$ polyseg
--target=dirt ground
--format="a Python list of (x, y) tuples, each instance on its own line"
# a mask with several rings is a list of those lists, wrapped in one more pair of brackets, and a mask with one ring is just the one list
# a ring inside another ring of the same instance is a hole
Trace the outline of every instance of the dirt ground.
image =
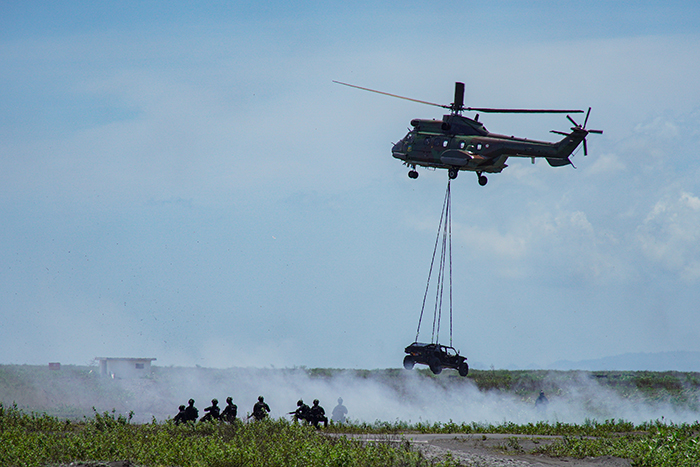
[(554, 466), (565, 467), (630, 467), (632, 463), (628, 460), (609, 456), (583, 459), (565, 458), (556, 458), (540, 455), (524, 454), (539, 446), (554, 442), (559, 437), (499, 434), (406, 434), (382, 437), (372, 436), (357, 436), (357, 438), (369, 441), (373, 439), (400, 443), (408, 441), (429, 457), (443, 457), (449, 453), (454, 459), (467, 466), (474, 467), (521, 467), (542, 466), (549, 467)]

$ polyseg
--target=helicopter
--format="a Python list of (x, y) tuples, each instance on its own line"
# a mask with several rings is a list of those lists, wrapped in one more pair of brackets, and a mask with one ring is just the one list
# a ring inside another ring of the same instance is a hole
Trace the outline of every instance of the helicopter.
[(449, 178), (454, 180), (461, 171), (474, 171), (477, 175), (479, 185), (485, 186), (488, 180), (484, 173), (499, 173), (505, 168), (508, 157), (529, 157), (534, 165), (536, 158), (545, 158), (551, 167), (573, 165), (569, 157), (583, 141), (584, 155), (588, 153), (586, 137), (589, 133), (602, 134), (603, 130), (590, 130), (585, 128), (592, 108), (588, 108), (583, 125), (578, 124), (570, 115), (565, 116), (573, 125), (569, 133), (554, 130), (550, 132), (565, 136), (559, 142), (545, 142), (490, 133), (479, 120), (479, 113), (472, 119), (461, 115), (466, 111), (493, 113), (583, 113), (583, 110), (474, 108), (464, 106), (464, 83), (455, 82), (454, 102), (448, 105), (444, 105), (410, 98), (358, 86), (334, 80), (335, 83), (363, 90), (450, 110), (450, 115), (444, 115), (442, 120), (415, 119), (410, 122), (412, 127), (406, 136), (393, 145), (392, 152), (393, 157), (402, 160), (410, 169), (408, 176), (412, 179), (418, 179), (417, 166), (447, 169)]

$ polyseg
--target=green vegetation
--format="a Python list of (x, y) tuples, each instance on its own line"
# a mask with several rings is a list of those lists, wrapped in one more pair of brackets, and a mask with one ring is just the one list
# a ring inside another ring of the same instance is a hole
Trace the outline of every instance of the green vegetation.
[(555, 422), (551, 423), (542, 421), (520, 425), (509, 422), (498, 425), (483, 423), (467, 423), (457, 424), (452, 422), (444, 423), (421, 423), (411, 424), (398, 421), (393, 423), (378, 421), (371, 424), (367, 423), (357, 423), (346, 425), (331, 424), (326, 431), (351, 434), (382, 434), (421, 433), (444, 433), (467, 434), (484, 433), (515, 434), (549, 436), (583, 436), (594, 437), (616, 435), (623, 433), (637, 433), (644, 430), (645, 425), (638, 426), (626, 421), (607, 420), (601, 423), (589, 421), (581, 425)]
[(695, 467), (700, 465), (700, 440), (698, 434), (700, 430), (700, 426), (697, 422), (691, 425), (685, 424), (680, 425), (648, 424), (637, 427), (638, 432), (621, 434), (614, 433), (596, 438), (589, 438), (582, 436), (564, 436), (563, 439), (550, 445), (537, 448), (534, 452), (555, 456), (567, 456), (579, 458), (595, 456), (612, 456), (631, 459), (633, 467)]
[[(697, 467), (700, 463), (700, 423), (686, 424), (666, 424), (660, 421), (637, 425), (621, 420), (608, 420), (603, 422), (587, 421), (583, 425), (541, 422), (522, 425), (507, 423), (499, 425), (473, 423), (469, 424), (440, 423), (411, 425), (400, 422), (393, 423), (379, 422), (372, 424), (358, 424), (340, 427), (332, 426), (329, 430), (346, 433), (356, 433), (395, 434), (415, 432), (422, 433), (448, 433), (479, 434), (494, 433), (537, 436), (562, 436), (557, 441), (536, 448), (528, 453), (560, 457), (584, 458), (588, 457), (611, 456), (630, 459), (634, 467)], [(507, 439), (502, 451), (521, 454), (529, 452), (521, 447), (516, 437)]]
[[(700, 465), (700, 424), (669, 425), (659, 422), (635, 426), (624, 421), (587, 422), (581, 425), (539, 423), (522, 425), (508, 423), (497, 425), (440, 423), (430, 425), (377, 422), (373, 424), (333, 425), (322, 433), (310, 427), (277, 420), (245, 424), (202, 423), (177, 426), (170, 422), (133, 425), (129, 418), (105, 412), (79, 422), (63, 420), (44, 414), (25, 414), (14, 406), (6, 407), (0, 406), (0, 466), (48, 466), (80, 461), (101, 461), (126, 460), (141, 466), (200, 466), (205, 467), (264, 466), (455, 466), (454, 460), (431, 461), (405, 443), (376, 442), (366, 443), (340, 436), (328, 436), (323, 433), (396, 434), (409, 432), (432, 433), (499, 433), (536, 435), (558, 435), (563, 437), (550, 444), (538, 446), (532, 453), (579, 458), (601, 456), (612, 456), (631, 459), (634, 467), (688, 467)], [(524, 453), (517, 438), (509, 438), (503, 446), (503, 451)]]
[(104, 461), (125, 460), (144, 466), (192, 466), (213, 467), (258, 466), (404, 466), (452, 465), (448, 459), (443, 463), (432, 463), (406, 443), (396, 446), (381, 442), (365, 443), (343, 437), (324, 436), (311, 427), (298, 425), (281, 420), (244, 424), (203, 423), (176, 426), (172, 422), (131, 425), (129, 418), (106, 412), (80, 422), (63, 421), (47, 415), (25, 414), (15, 407), (0, 406), (0, 465), (9, 467), (20, 466), (42, 466), (81, 461)]

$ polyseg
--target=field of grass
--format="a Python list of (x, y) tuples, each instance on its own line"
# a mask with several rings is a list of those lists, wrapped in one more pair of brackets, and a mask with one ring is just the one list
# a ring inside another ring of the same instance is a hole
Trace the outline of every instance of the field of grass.
[(14, 407), (0, 407), (0, 466), (42, 467), (80, 461), (127, 461), (144, 466), (200, 466), (204, 467), (265, 466), (408, 466), (451, 465), (448, 463), (433, 463), (406, 444), (396, 447), (383, 442), (366, 444), (343, 437), (329, 437), (321, 435), (313, 427), (296, 425), (284, 420), (275, 420), (244, 424), (205, 423), (176, 425), (171, 422), (134, 425), (127, 418), (108, 413), (96, 413), (93, 418), (79, 422), (63, 421), (47, 415), (25, 414)]
[[(405, 443), (380, 442), (367, 445), (341, 436), (328, 437), (323, 433), (398, 435), (402, 433), (493, 433), (561, 436), (561, 440), (535, 448), (537, 453), (553, 456), (587, 457), (612, 456), (630, 459), (633, 466), (700, 466), (700, 423), (670, 423), (661, 419), (636, 424), (623, 420), (590, 420), (577, 424), (540, 421), (517, 425), (507, 421), (497, 424), (470, 422), (411, 423), (400, 421), (355, 422), (343, 425), (333, 424), (321, 432), (283, 420), (234, 425), (201, 423), (178, 427), (166, 419), (149, 423), (134, 423), (129, 414), (140, 383), (124, 386), (99, 377), (88, 367), (65, 367), (59, 372), (33, 366), (0, 366), (0, 466), (54, 466), (79, 461), (106, 461), (127, 460), (142, 466), (218, 466), (257, 465), (392, 466), (455, 465), (451, 459), (442, 459), (443, 465), (428, 459)], [(700, 399), (700, 374), (673, 372), (593, 372), (507, 371), (471, 371), (467, 379), (443, 373), (437, 377), (426, 371), (415, 372), (419, 378), (427, 379), (448, 391), (458, 391), (469, 383), (483, 392), (509, 394), (529, 403), (541, 388), (553, 399), (567, 396), (572, 381), (592, 381), (627, 401), (646, 403), (660, 402), (697, 413)], [(400, 397), (407, 392), (404, 370), (372, 370), (296, 369), (292, 370), (264, 370), (270, 372), (301, 371), (311, 380), (331, 379), (350, 372), (354, 378), (380, 381)], [(101, 413), (85, 405), (106, 400), (115, 401), (116, 410)], [(159, 387), (167, 387), (169, 368), (157, 369), (149, 379), (159, 381)], [(205, 372), (212, 379), (226, 379), (228, 370), (205, 370), (196, 370), (199, 377)], [(504, 452), (523, 453), (515, 436), (504, 444)], [(81, 391), (73, 391), (75, 383), (81, 385)]]
[[(407, 443), (374, 442), (368, 444), (341, 436), (328, 437), (324, 433), (394, 434), (411, 432), (434, 433), (498, 433), (563, 436), (560, 441), (536, 449), (534, 453), (578, 458), (602, 456), (612, 456), (631, 459), (633, 466), (658, 467), (694, 467), (700, 464), (700, 424), (669, 425), (659, 422), (636, 426), (624, 421), (591, 422), (583, 425), (537, 423), (525, 425), (436, 424), (430, 425), (411, 425), (382, 423), (356, 425), (333, 425), (327, 430), (320, 432), (311, 427), (294, 424), (284, 420), (272, 420), (248, 424), (201, 423), (176, 426), (171, 422), (131, 425), (129, 418), (105, 412), (79, 422), (63, 420), (43, 414), (26, 414), (15, 407), (0, 407), (0, 465), (38, 467), (84, 461), (127, 461), (143, 466), (200, 466), (204, 467), (269, 466), (451, 466), (458, 465), (451, 459), (429, 460)], [(504, 444), (504, 451), (524, 454), (515, 437)]]

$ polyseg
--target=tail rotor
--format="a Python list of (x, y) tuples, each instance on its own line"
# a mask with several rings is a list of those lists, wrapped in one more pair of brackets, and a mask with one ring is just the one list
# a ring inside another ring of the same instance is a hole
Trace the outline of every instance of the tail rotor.
[(589, 107), (583, 125), (578, 124), (573, 118), (568, 115), (566, 116), (569, 121), (574, 125), (571, 129), (572, 133), (567, 133), (555, 130), (551, 130), (552, 133), (568, 136), (572, 134), (583, 134), (583, 138), (584, 156), (588, 155), (586, 137), (590, 133), (597, 134), (601, 134), (604, 132), (601, 130), (590, 130), (586, 129), (587, 122), (591, 111), (591, 107)]

